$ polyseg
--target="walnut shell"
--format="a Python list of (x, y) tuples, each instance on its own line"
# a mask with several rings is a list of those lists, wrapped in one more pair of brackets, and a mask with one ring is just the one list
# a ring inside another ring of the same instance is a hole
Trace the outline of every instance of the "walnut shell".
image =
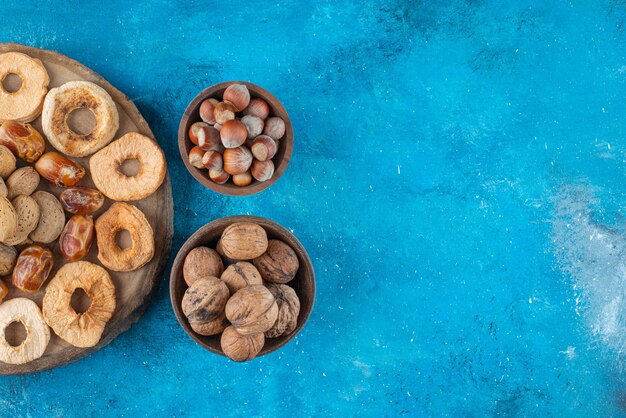
[(299, 267), (299, 262), (296, 254), (293, 249), (283, 242), (278, 240), (269, 240), (267, 251), (259, 257), (253, 260), (254, 265), (259, 271), (264, 280), (269, 282), (283, 284), (292, 280), (297, 272)]
[(242, 335), (231, 325), (226, 328), (222, 334), (221, 339), (221, 347), (225, 355), (234, 361), (241, 362), (253, 359), (260, 351), (264, 345), (265, 339), (264, 334), (260, 333), (248, 335)]
[(242, 288), (249, 285), (262, 285), (263, 281), (258, 271), (251, 263), (242, 261), (231, 265), (222, 273), (221, 278), (229, 288), (231, 294), (233, 294)]
[(269, 284), (267, 287), (274, 297), (278, 306), (278, 317), (272, 328), (265, 332), (266, 338), (275, 338), (280, 336), (287, 335), (294, 331), (297, 325), (298, 317), (300, 310), (300, 301), (294, 289), (289, 286), (280, 284)]
[(185, 259), (183, 267), (183, 277), (188, 286), (191, 286), (196, 280), (208, 277), (220, 277), (224, 270), (223, 263), (219, 254), (215, 250), (202, 246), (193, 249), (188, 254)]
[(15, 265), (17, 257), (17, 252), (15, 248), (11, 246), (0, 244), (0, 276), (5, 276), (10, 275)]
[(226, 305), (225, 312), (227, 318), (240, 334), (247, 335), (258, 333), (263, 333), (271, 328), (274, 324), (278, 315), (278, 307), (271, 292), (264, 285), (251, 285), (243, 288), (236, 292), (228, 301)]
[(247, 222), (238, 222), (230, 225), (224, 230), (221, 239), (221, 247), (226, 257), (238, 260), (247, 260), (256, 258), (260, 256), (267, 250), (268, 242), (267, 235), (264, 229), (260, 226), (256, 224)]
[(183, 297), (182, 304), (182, 308), (183, 312), (187, 318), (191, 327), (196, 333), (207, 336), (217, 334), (223, 331), (226, 324), (224, 312), (224, 309), (230, 295), (228, 288), (224, 282), (215, 277), (207, 277), (195, 281), (186, 291)]
[(222, 243), (221, 238), (216, 245), (215, 251), (222, 257), (222, 259), (227, 266), (238, 262), (238, 260), (233, 259), (226, 256), (223, 250), (223, 248)]

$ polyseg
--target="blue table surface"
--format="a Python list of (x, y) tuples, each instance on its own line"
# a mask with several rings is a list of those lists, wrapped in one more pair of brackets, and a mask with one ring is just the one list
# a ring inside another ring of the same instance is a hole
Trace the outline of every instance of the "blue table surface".
[[(128, 95), (146, 117), (167, 155), (175, 204), (175, 232), (171, 258), (189, 235), (205, 223), (227, 215), (250, 214), (268, 217), (291, 229), (309, 251), (317, 273), (317, 300), (312, 316), (301, 334), (283, 350), (245, 364), (236, 364), (202, 350), (180, 328), (170, 307), (166, 276), (142, 320), (100, 352), (66, 367), (33, 375), (0, 378), (0, 416), (226, 416), (238, 414), (253, 416), (329, 415), (342, 416), (615, 416), (626, 415), (626, 225), (624, 221), (626, 153), (626, 4), (623, 0), (555, 1), (406, 0), (241, 2), (153, 1), (75, 1), (5, 1), (0, 39), (59, 51), (91, 67)], [(205, 86), (231, 79), (249, 80), (271, 90), (289, 111), (295, 130), (295, 154), (284, 176), (268, 191), (249, 198), (224, 197), (205, 189), (188, 174), (178, 154), (176, 138), (179, 119), (189, 101)]]

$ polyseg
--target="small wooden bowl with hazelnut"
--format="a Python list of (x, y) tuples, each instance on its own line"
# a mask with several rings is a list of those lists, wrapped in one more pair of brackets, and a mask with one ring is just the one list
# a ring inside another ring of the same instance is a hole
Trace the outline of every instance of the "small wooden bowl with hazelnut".
[(254, 84), (240, 81), (231, 81), (214, 85), (203, 90), (190, 103), (184, 113), (179, 126), (178, 137), (179, 151), (186, 167), (193, 177), (205, 186), (219, 193), (236, 196), (252, 195), (269, 187), (284, 173), (290, 160), (293, 147), (293, 130), (288, 114), (280, 102), (266, 90)]
[(170, 279), (170, 296), (173, 309), (179, 322), (188, 335), (200, 345), (211, 352), (225, 356), (235, 361), (246, 361), (275, 351), (293, 339), (304, 326), (313, 308), (316, 287), (313, 267), (305, 249), (293, 234), (275, 222), (263, 218), (251, 216), (233, 216), (216, 220), (200, 228), (183, 244), (173, 263)]

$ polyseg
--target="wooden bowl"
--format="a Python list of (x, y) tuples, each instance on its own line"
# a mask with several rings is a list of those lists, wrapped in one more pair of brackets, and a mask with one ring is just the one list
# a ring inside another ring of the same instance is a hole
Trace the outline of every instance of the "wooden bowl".
[(289, 245), (296, 253), (299, 263), (299, 268), (295, 278), (286, 284), (293, 288), (299, 298), (301, 305), (296, 328), (291, 334), (275, 338), (266, 338), (264, 346), (257, 357), (276, 351), (295, 337), (304, 326), (312, 310), (314, 303), (316, 288), (314, 272), (311, 261), (305, 249), (295, 236), (285, 228), (270, 220), (263, 218), (251, 216), (232, 216), (216, 220), (200, 228), (185, 242), (179, 251), (173, 263), (170, 279), (170, 297), (172, 306), (179, 323), (190, 337), (203, 347), (211, 352), (225, 356), (220, 345), (221, 334), (210, 336), (203, 336), (196, 333), (192, 330), (182, 310), (181, 303), (187, 287), (183, 277), (183, 264), (188, 253), (193, 249), (199, 246), (215, 247), (226, 227), (235, 222), (252, 222), (262, 226), (265, 230), (269, 239), (278, 239)]
[[(288, 114), (280, 102), (266, 90), (254, 84), (241, 81), (229, 81), (214, 85), (203, 90), (193, 99), (186, 109), (180, 122), (178, 134), (178, 142), (180, 154), (187, 169), (195, 179), (205, 186), (221, 194), (236, 196), (244, 196), (258, 193), (274, 184), (287, 168), (290, 160), (293, 148), (293, 128)], [(266, 101), (270, 108), (270, 116), (277, 116), (283, 119), (285, 126), (285, 134), (280, 140), (280, 145), (276, 155), (272, 158), (275, 166), (275, 171), (272, 178), (264, 182), (253, 181), (250, 185), (243, 187), (236, 186), (230, 179), (227, 183), (221, 185), (214, 182), (208, 177), (208, 170), (195, 168), (191, 165), (188, 157), (190, 149), (194, 146), (188, 136), (189, 129), (192, 124), (201, 120), (199, 110), (201, 103), (206, 99), (211, 97), (221, 100), (225, 89), (232, 84), (245, 84), (249, 90), (251, 98), (260, 98)]]

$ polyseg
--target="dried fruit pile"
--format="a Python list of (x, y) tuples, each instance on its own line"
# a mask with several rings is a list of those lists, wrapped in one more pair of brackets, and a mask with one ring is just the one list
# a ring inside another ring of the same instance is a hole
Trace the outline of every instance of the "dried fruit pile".
[[(0, 278), (0, 363), (23, 364), (43, 356), (51, 337), (50, 327), (62, 340), (76, 347), (86, 348), (97, 345), (116, 307), (116, 289), (108, 271), (130, 271), (149, 263), (154, 254), (153, 229), (137, 206), (117, 201), (107, 208), (106, 199), (126, 201), (143, 199), (156, 191), (165, 178), (166, 166), (164, 154), (154, 141), (137, 133), (130, 132), (114, 140), (119, 127), (119, 115), (114, 101), (102, 87), (87, 81), (71, 81), (48, 91), (49, 78), (43, 63), (20, 52), (0, 54), (0, 79), (9, 67), (18, 74), (24, 87), (9, 95), (0, 87), (0, 223), (0, 276), (11, 276), (12, 289)], [(80, 108), (89, 108), (95, 117), (95, 126), (90, 133), (83, 135), (74, 132), (68, 124), (69, 113)], [(21, 322), (26, 330), (27, 338), (17, 346), (11, 346), (6, 340), (4, 323)], [(77, 313), (69, 301), (78, 288), (84, 290), (91, 302), (85, 312)], [(120, 172), (121, 162), (135, 158), (142, 166), (135, 176), (126, 176)], [(129, 230), (132, 242), (128, 248), (121, 248), (114, 238), (120, 230)], [(103, 266), (84, 260), (98, 236), (98, 260)], [(45, 138), (29, 123), (40, 116)], [(83, 187), (77, 184), (91, 176), (96, 188)], [(89, 157), (89, 171), (75, 158)], [(40, 300), (40, 295), (32, 295), (40, 290), (43, 294), (42, 310), (32, 299)], [(46, 142), (57, 150), (46, 152)], [(49, 281), (55, 267), (60, 267)], [(41, 184), (49, 191), (38, 190)]]
[(229, 225), (224, 231), (215, 249), (202, 246), (193, 249), (186, 256), (183, 267), (183, 277), (188, 287), (182, 299), (182, 309), (192, 329), (198, 334), (207, 336), (221, 334), (221, 346), (224, 353), (233, 361), (244, 361), (253, 359), (262, 349), (266, 338), (275, 338), (288, 335), (296, 329), (300, 308), (300, 301), (294, 289), (287, 284), (297, 275), (299, 267), (297, 255), (291, 247), (282, 241), (269, 239), (264, 229), (257, 224), (240, 222)]
[(188, 152), (189, 163), (196, 168), (208, 170), (209, 178), (218, 184), (225, 184), (231, 177), (234, 184), (242, 187), (250, 185), (254, 179), (260, 182), (269, 180), (274, 174), (275, 166), (273, 160), (280, 146), (280, 140), (285, 134), (285, 122), (279, 117), (270, 115), (270, 107), (267, 102), (260, 98), (252, 98), (245, 84), (231, 84), (224, 92), (221, 102), (214, 98), (208, 98), (200, 104), (199, 115), (202, 120), (194, 123), (190, 126), (188, 134), (190, 140), (195, 146)]

